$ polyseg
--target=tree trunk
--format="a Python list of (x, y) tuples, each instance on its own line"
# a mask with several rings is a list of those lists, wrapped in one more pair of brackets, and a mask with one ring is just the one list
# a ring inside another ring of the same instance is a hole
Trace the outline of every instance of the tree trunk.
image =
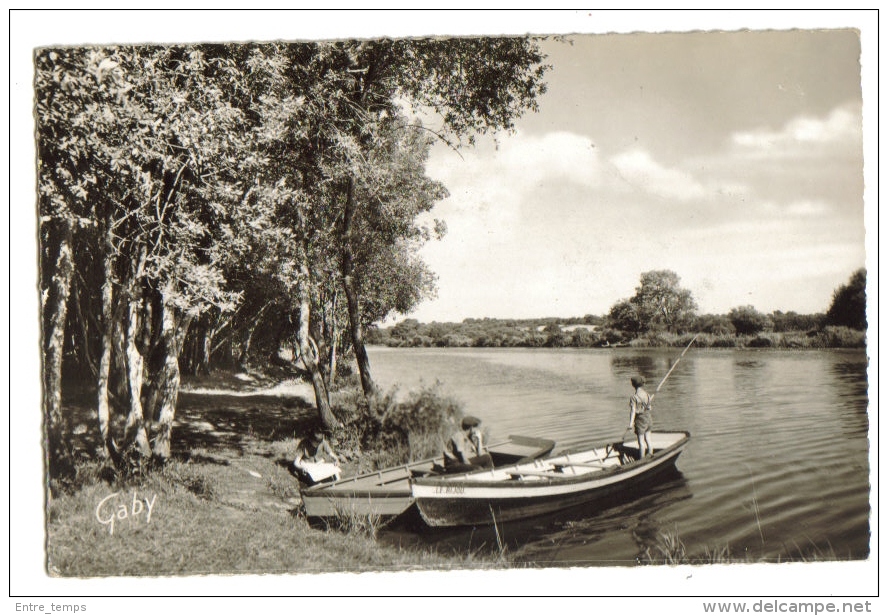
[(337, 374), (337, 362), (338, 358), (337, 353), (337, 349), (339, 345), (339, 341), (340, 335), (334, 318), (332, 328), (329, 364), (330, 384), (335, 383)]
[(176, 407), (180, 381), (179, 357), (192, 317), (191, 315), (180, 316), (180, 310), (172, 303), (169, 289), (163, 293), (161, 335), (163, 351), (163, 362), (156, 380), (160, 400), (156, 418), (158, 431), (155, 439), (153, 452), (154, 458), (162, 463), (170, 457), (172, 425), (175, 418)]
[(199, 361), (196, 367), (196, 373), (209, 375), (211, 371), (211, 358), (215, 337), (218, 330), (217, 327), (211, 327), (207, 325), (199, 339), (201, 344), (199, 350)]
[(144, 369), (144, 359), (136, 343), (141, 323), (141, 301), (131, 297), (128, 305), (125, 345), (129, 407), (124, 434), (124, 441), (128, 447), (131, 443), (139, 453), (144, 456), (150, 455), (150, 447), (145, 426), (142, 402), (142, 389)]
[(44, 304), (45, 327), (44, 336), (44, 407), (46, 422), (47, 451), (45, 453), (51, 475), (57, 476), (67, 471), (72, 463), (67, 422), (61, 408), (61, 386), (63, 351), (68, 305), (74, 268), (73, 257), (71, 247), (73, 232), (69, 224), (63, 230), (56, 260), (55, 268)]
[(339, 344), (340, 334), (336, 318), (336, 311), (338, 298), (337, 289), (334, 288), (331, 299), (325, 301), (324, 308), (324, 312), (321, 319), (322, 323), (323, 334), (327, 344), (327, 351), (324, 357), (328, 389), (332, 387), (336, 380), (337, 374), (338, 348)]
[(329, 348), (326, 340), (323, 334), (323, 327), (318, 321), (316, 314), (312, 313), (309, 324), (309, 334), (315, 343), (317, 351), (317, 356), (316, 360), (323, 379), (328, 390), (330, 386), (329, 359)]
[(210, 358), (212, 353), (214, 337), (219, 328), (217, 318), (215, 327), (211, 322), (208, 314), (198, 320), (190, 330), (180, 357), (180, 365), (187, 374), (194, 376), (202, 374), (210, 375)]
[(270, 301), (263, 305), (255, 316), (252, 321), (252, 325), (248, 327), (240, 348), (237, 362), (240, 368), (246, 368), (248, 363), (251, 344), (254, 333), (260, 324), (264, 312), (272, 305)]
[(103, 456), (107, 458), (111, 446), (109, 392), (109, 381), (112, 353), (112, 339), (114, 327), (113, 300), (113, 272), (114, 258), (110, 244), (106, 243), (103, 267), (104, 277), (102, 289), (102, 329), (101, 352), (97, 377), (97, 417)]
[(151, 450), (145, 426), (142, 402), (142, 389), (144, 374), (144, 358), (137, 342), (142, 334), (143, 322), (141, 281), (145, 265), (146, 253), (143, 247), (128, 286), (125, 343), (129, 408), (124, 433), (124, 443), (127, 448), (132, 445), (139, 454), (149, 457)]
[(340, 424), (331, 411), (327, 387), (317, 361), (317, 348), (310, 336), (309, 324), (311, 316), (309, 290), (309, 273), (307, 265), (303, 262), (301, 266), (301, 272), (303, 279), (298, 285), (299, 305), (299, 326), (297, 332), (297, 339), (302, 361), (310, 374), (315, 395), (317, 408), (321, 422), (330, 430)]
[[(90, 333), (88, 320), (85, 314), (84, 304), (88, 303), (89, 298), (82, 298), (77, 284), (72, 284), (71, 297), (74, 303), (74, 315), (79, 324), (80, 334), (79, 346), (75, 350), (75, 355), (77, 358), (77, 373), (83, 375), (88, 375), (95, 379), (98, 373), (98, 368), (93, 358), (91, 349), (92, 337)], [(72, 337), (76, 342), (76, 336), (72, 335)]]
[(354, 180), (350, 177), (347, 184), (345, 213), (343, 219), (341, 270), (344, 290), (346, 295), (353, 348), (360, 375), (362, 388), (364, 395), (369, 397), (376, 389), (371, 376), (369, 358), (365, 347), (357, 286), (354, 275), (354, 257), (352, 245), (352, 238), (353, 224), (356, 208), (354, 197)]

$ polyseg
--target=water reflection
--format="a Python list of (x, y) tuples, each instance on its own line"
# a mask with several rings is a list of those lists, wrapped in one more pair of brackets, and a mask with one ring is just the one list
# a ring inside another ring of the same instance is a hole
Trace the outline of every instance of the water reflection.
[[(460, 554), (481, 552), (494, 554), (507, 550), (512, 562), (546, 566), (582, 562), (589, 564), (633, 564), (648, 549), (660, 542), (662, 533), (670, 531), (674, 525), (664, 511), (670, 506), (693, 496), (682, 472), (672, 468), (649, 480), (628, 486), (625, 490), (602, 498), (543, 516), (480, 527), (448, 528), (431, 528), (425, 525), (414, 508), (380, 533), (379, 540), (390, 545), (419, 545), (433, 548), (439, 552)], [(596, 545), (605, 556), (589, 558), (590, 549)]]

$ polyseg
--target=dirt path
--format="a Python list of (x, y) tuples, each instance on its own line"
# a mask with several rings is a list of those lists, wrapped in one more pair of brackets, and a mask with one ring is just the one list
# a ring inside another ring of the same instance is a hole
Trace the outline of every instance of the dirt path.
[[(301, 503), (298, 480), (288, 470), (294, 456), (297, 439), (306, 434), (315, 417), (313, 389), (298, 378), (276, 381), (265, 377), (242, 374), (217, 373), (184, 383), (179, 396), (172, 438), (172, 458), (178, 461), (213, 465), (212, 479), (197, 477), (191, 489), (196, 493), (209, 489), (220, 503), (242, 510), (271, 509), (295, 512)], [(75, 448), (81, 450), (85, 457), (92, 458), (99, 447), (93, 396), (87, 392), (66, 403), (66, 410), (71, 413)], [(112, 418), (112, 434), (123, 434), (124, 413), (117, 412)]]
[(305, 434), (307, 425), (314, 421), (313, 392), (308, 384), (294, 379), (268, 386), (248, 387), (239, 390), (203, 383), (198, 386), (183, 388), (175, 430), (178, 452), (187, 459), (220, 465), (219, 474), (223, 481), (217, 481), (215, 497), (222, 503), (241, 509), (269, 508), (293, 512), (300, 506), (299, 482), (288, 470), (294, 455), (297, 439)]

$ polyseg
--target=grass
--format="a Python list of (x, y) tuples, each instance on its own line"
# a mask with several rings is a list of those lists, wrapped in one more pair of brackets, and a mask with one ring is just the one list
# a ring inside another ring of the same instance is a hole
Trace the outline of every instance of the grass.
[(703, 546), (699, 554), (691, 553), (675, 529), (658, 532), (654, 545), (645, 547), (638, 559), (641, 564), (650, 565), (689, 565), (724, 564), (746, 564), (771, 562), (784, 563), (811, 562), (834, 562), (840, 560), (830, 544), (824, 548), (811, 541), (809, 546), (804, 548), (794, 542), (792, 546), (784, 546), (785, 553), (774, 557), (763, 557), (755, 560), (746, 550), (740, 555), (734, 554), (729, 545)]
[[(74, 477), (53, 484), (47, 512), (47, 569), (50, 575), (83, 577), (188, 575), (249, 573), (255, 574), (388, 571), (423, 569), (488, 568), (501, 564), (493, 557), (475, 554), (442, 555), (431, 549), (389, 547), (373, 540), (381, 526), (379, 518), (342, 514), (322, 530), (309, 525), (302, 512), (298, 481), (289, 471), (298, 440), (314, 422), (313, 410), (298, 398), (240, 391), (228, 393), (215, 386), (209, 394), (186, 390), (180, 397), (172, 458), (162, 468), (146, 466), (120, 473), (97, 458), (90, 395), (65, 402), (74, 426), (81, 425), (75, 444), (77, 460)], [(357, 450), (340, 450), (345, 474), (356, 473), (367, 460), (356, 439)], [(146, 500), (153, 504), (149, 521)]]
[[(301, 514), (292, 484), (273, 474), (274, 462), (247, 456), (230, 465), (173, 461), (162, 469), (149, 472), (140, 481), (121, 483), (92, 480), (76, 489), (59, 494), (50, 501), (48, 520), (48, 570), (51, 575), (80, 577), (185, 575), (250, 573), (254, 574), (342, 572), (490, 567), (494, 562), (474, 555), (444, 556), (429, 550), (402, 550), (377, 544), (374, 540), (380, 520), (343, 515), (326, 530), (313, 529)], [(150, 521), (147, 516), (146, 500), (153, 502)], [(114, 518), (113, 532), (108, 520)]]
[(336, 507), (336, 511), (334, 516), (326, 520), (327, 529), (346, 533), (352, 535), (358, 535), (376, 539), (378, 532), (383, 525), (381, 516), (377, 514), (362, 514), (350, 509)]

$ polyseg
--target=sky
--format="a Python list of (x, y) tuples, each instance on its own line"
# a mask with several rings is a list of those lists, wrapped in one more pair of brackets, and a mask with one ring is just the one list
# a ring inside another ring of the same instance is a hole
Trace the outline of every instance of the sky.
[(606, 34), (574, 35), (568, 43), (549, 39), (541, 45), (552, 68), (547, 76), (548, 92), (539, 99), (540, 111), (520, 118), (514, 134), (501, 134), (459, 154), (444, 146), (435, 146), (427, 172), (447, 186), (451, 196), (437, 205), (432, 215), (448, 223), (445, 239), (426, 246), (421, 253), (438, 279), (438, 296), (421, 304), (410, 316), (421, 321), (459, 321), (467, 317), (519, 318), (605, 314), (613, 304), (634, 294), (642, 271), (668, 269), (676, 272), (697, 301), (701, 313), (725, 313), (735, 306), (752, 305), (761, 311), (826, 312), (834, 290), (865, 264), (860, 36), (854, 29), (833, 30)]

